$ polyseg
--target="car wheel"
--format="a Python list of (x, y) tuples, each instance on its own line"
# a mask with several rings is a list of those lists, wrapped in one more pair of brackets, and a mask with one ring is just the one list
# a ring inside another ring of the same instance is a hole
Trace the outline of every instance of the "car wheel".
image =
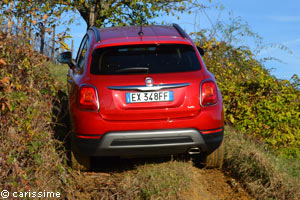
[(221, 144), (216, 150), (209, 154), (208, 155), (203, 153), (203, 154), (198, 155), (194, 160), (195, 165), (201, 168), (222, 168), (224, 157), (224, 142), (221, 143)]
[(77, 170), (83, 171), (87, 171), (90, 170), (91, 164), (91, 158), (89, 156), (85, 156), (81, 154), (75, 146), (73, 141), (71, 141), (71, 163), (72, 169)]
[(205, 161), (205, 167), (210, 168), (222, 168), (224, 157), (224, 142), (222, 142), (220, 146), (213, 152), (210, 154), (206, 156)]

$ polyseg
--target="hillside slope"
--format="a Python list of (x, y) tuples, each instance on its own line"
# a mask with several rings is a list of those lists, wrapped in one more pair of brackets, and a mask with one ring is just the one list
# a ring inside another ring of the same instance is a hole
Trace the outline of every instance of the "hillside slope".
[(68, 183), (65, 153), (58, 150), (61, 145), (54, 137), (52, 129), (52, 117), (53, 102), (56, 97), (58, 89), (57, 85), (51, 76), (47, 67), (47, 62), (46, 58), (33, 52), (30, 45), (26, 44), (24, 40), (12, 37), (8, 38), (6, 34), (0, 32), (0, 119), (1, 123), (0, 128), (0, 188), (12, 191), (55, 191), (63, 193), (67, 191)]
[[(57, 66), (49, 63), (46, 58), (33, 52), (27, 43), (18, 38), (8, 38), (4, 33), (0, 32), (0, 144), (0, 190), (6, 190), (10, 192), (47, 191), (60, 192), (62, 199), (185, 199), (250, 199), (254, 198), (265, 199), (270, 198), (297, 199), (298, 181), (285, 174), (278, 168), (273, 159), (264, 156), (264, 147), (256, 148), (262, 144), (244, 138), (230, 130), (226, 129), (225, 143), (227, 142), (225, 167), (220, 170), (199, 169), (193, 166), (189, 159), (185, 157), (153, 158), (121, 160), (105, 159), (95, 159), (92, 172), (73, 171), (68, 164), (68, 146), (67, 139), (69, 131), (66, 109), (66, 104), (65, 83), (56, 81), (65, 81), (64, 77), (67, 70), (66, 66)], [(250, 159), (257, 158), (256, 153), (259, 155), (258, 159)], [(265, 165), (267, 161), (272, 163)]]

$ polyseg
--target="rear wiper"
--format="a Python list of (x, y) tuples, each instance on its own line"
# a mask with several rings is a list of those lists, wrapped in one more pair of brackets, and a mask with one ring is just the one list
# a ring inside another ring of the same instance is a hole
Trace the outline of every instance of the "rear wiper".
[(147, 67), (135, 67), (131, 68), (125, 68), (114, 71), (117, 73), (149, 73), (149, 68)]

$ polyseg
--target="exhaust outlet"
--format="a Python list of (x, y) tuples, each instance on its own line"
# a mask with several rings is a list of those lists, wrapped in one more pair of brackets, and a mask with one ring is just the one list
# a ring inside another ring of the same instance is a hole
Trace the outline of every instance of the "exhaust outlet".
[(200, 150), (199, 147), (193, 147), (188, 150), (188, 154), (191, 155), (200, 154)]

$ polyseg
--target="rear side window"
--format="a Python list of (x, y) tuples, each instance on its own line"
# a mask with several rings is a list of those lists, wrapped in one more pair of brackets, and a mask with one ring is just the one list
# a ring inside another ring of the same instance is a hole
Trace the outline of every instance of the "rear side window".
[(92, 59), (91, 67), (90, 69), (92, 74), (101, 75), (130, 74), (146, 74), (161, 73), (184, 72), (200, 70), (201, 68), (198, 58), (193, 47), (189, 45), (167, 44), (161, 44), (159, 45), (141, 45), (119, 46), (109, 47), (97, 49), (93, 52)]

